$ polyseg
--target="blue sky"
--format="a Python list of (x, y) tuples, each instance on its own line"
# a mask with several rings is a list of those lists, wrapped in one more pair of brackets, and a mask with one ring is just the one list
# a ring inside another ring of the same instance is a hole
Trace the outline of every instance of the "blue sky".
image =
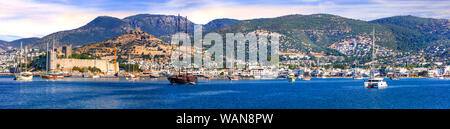
[(213, 0), (109, 0), (2, 0), (0, 3), (0, 40), (5, 40), (9, 41), (23, 37), (41, 37), (57, 31), (74, 29), (84, 25), (98, 16), (106, 15), (121, 18), (142, 13), (175, 15), (179, 13), (184, 16), (188, 16), (188, 18), (196, 23), (204, 24), (216, 18), (233, 18), (242, 20), (247, 19), (274, 17), (291, 14), (304, 14), (327, 13), (355, 19), (368, 20), (398, 15), (413, 15), (422, 17), (439, 18), (450, 18), (450, 2), (443, 0), (341, 0)]

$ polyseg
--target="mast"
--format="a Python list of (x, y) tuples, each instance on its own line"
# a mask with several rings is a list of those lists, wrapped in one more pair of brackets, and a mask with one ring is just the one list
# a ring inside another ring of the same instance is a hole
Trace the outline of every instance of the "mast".
[(49, 50), (48, 52), (49, 47), (48, 40), (46, 43), (46, 73), (48, 73), (49, 61), (48, 63), (49, 55)]
[(128, 72), (130, 73), (131, 70), (130, 65), (131, 65), (130, 60), (130, 54), (128, 54)]
[[(25, 48), (24, 51), (25, 55), (24, 53), (25, 57), (24, 55), (25, 61), (25, 72), (28, 72), (27, 68), (28, 58), (28, 51), (27, 46), (23, 47)], [(22, 42), (21, 43), (22, 45)]]
[[(188, 36), (188, 23), (187, 19), (188, 20), (186, 15), (185, 20), (185, 26), (186, 30), (185, 28), (185, 32)], [(191, 54), (189, 53), (188, 52), (188, 47), (186, 47), (186, 54)], [(187, 76), (187, 67), (185, 73)], [(190, 59), (189, 58), (189, 60), (190, 60)], [(191, 64), (192, 66), (192, 63)]]
[(21, 62), (22, 64), (23, 53), (23, 49), (22, 42), (20, 42), (20, 57), (19, 61), (20, 59), (19, 64), (20, 68), (19, 66), (19, 72), (22, 72), (21, 67), (22, 67)]
[[(375, 53), (376, 50), (375, 45), (375, 27), (373, 27), (372, 38), (372, 63), (371, 66), (373, 70), (374, 68), (374, 64), (376, 51)], [(371, 72), (371, 78), (374, 78), (375, 77), (373, 72)]]

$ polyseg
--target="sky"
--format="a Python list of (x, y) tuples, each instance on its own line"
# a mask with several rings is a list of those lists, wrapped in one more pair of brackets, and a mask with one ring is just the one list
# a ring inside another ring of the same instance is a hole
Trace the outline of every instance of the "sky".
[(213, 19), (222, 18), (230, 18), (242, 20), (258, 18), (266, 18), (275, 17), (292, 14), (307, 14), (325, 13), (337, 15), (349, 18), (364, 20), (368, 21), (380, 18), (401, 15), (411, 15), (430, 18), (439, 18), (450, 19), (450, 0), (345, 0), (0, 0), (0, 40), (10, 41), (21, 38), (37, 37), (41, 37), (58, 31), (74, 29), (82, 26), (99, 16), (110, 16), (121, 18), (138, 14), (154, 14), (177, 15), (188, 16), (188, 19), (198, 24), (205, 24)]

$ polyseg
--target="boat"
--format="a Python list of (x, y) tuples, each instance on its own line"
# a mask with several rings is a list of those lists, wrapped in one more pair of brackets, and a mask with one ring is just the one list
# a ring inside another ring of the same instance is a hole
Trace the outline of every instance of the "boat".
[[(49, 69), (50, 63), (49, 65), (50, 60), (51, 59), (49, 59), (51, 55), (48, 54), (51, 54), (48, 47), (48, 42), (47, 41), (47, 45), (46, 62), (46, 73), (43, 75), (41, 75), (42, 80), (43, 79), (64, 79), (64, 74), (55, 70), (51, 69)], [(55, 45), (55, 41), (52, 42), (53, 48), (53, 49), (55, 48), (54, 45)]]
[(227, 79), (232, 80), (239, 80), (239, 76), (235, 75), (232, 75), (227, 77), (229, 78)]
[(139, 76), (138, 76), (134, 74), (130, 73), (126, 75), (125, 74), (125, 78), (128, 80), (135, 80), (139, 79)]
[[(194, 75), (190, 74), (187, 73), (187, 69), (185, 67), (185, 71), (182, 75), (181, 71), (182, 71), (180, 67), (179, 73), (175, 75), (172, 75), (168, 77), (167, 78), (172, 85), (177, 84), (188, 84), (193, 85), (197, 84), (198, 80), (198, 77)], [(185, 24), (186, 22), (185, 28), (186, 26), (186, 31), (184, 32), (188, 34), (188, 25), (186, 21)], [(178, 23), (180, 23), (180, 16), (178, 16), (177, 24)], [(181, 32), (180, 29), (180, 27), (179, 26), (177, 32)], [(187, 21), (187, 18), (186, 19)]]
[(72, 75), (72, 74), (67, 72), (63, 72), (63, 76), (66, 77), (71, 77)]
[[(21, 81), (32, 81), (33, 77), (33, 73), (27, 71), (27, 55), (25, 50), (25, 56), (23, 56), (22, 42), (20, 42), (20, 57), (24, 57), (25, 61), (25, 72), (21, 72), (17, 74), (14, 75), (14, 80)], [(18, 62), (18, 66), (17, 64), (16, 70), (17, 72), (17, 70), (22, 71), (22, 68), (20, 64), (21, 64), (22, 60), (20, 58)]]
[(168, 79), (172, 85), (175, 84), (186, 84), (195, 85), (197, 83), (198, 79), (196, 76), (185, 74), (182, 74), (178, 75), (173, 75), (168, 77)]
[(55, 72), (51, 73), (48, 73), (44, 75), (41, 75), (42, 79), (64, 79), (64, 74)]
[[(367, 88), (387, 88), (388, 86), (386, 82), (386, 81), (383, 80), (383, 78), (377, 78), (376, 79), (375, 74), (374, 72), (370, 72), (370, 77), (369, 79), (364, 81), (364, 87)], [(373, 60), (375, 53), (376, 55), (375, 40), (374, 42), (375, 38), (375, 29), (373, 28), (372, 49), (373, 47), (372, 56), (373, 56), (372, 59)], [(372, 66), (373, 68), (373, 65)]]
[(305, 76), (301, 79), (307, 81), (311, 80), (311, 76)]
[(362, 79), (364, 78), (359, 74), (355, 76), (354, 75), (353, 79), (359, 79), (357, 80)]
[(32, 81), (33, 77), (33, 74), (30, 72), (22, 72), (14, 76), (14, 80), (21, 81)]
[(384, 78), (371, 78), (367, 80), (364, 83), (364, 87), (367, 88), (386, 88), (388, 87), (387, 83), (382, 79)]
[(148, 76), (151, 78), (160, 78), (160, 75), (154, 72), (153, 72)]
[(82, 77), (85, 78), (100, 78), (101, 76), (97, 74), (83, 74)]
[(93, 75), (92, 78), (100, 78), (100, 75)]
[(389, 78), (392, 80), (399, 80), (399, 77), (398, 76), (394, 76), (394, 75)]
[(295, 82), (296, 78), (295, 76), (291, 75), (288, 76), (288, 81), (291, 82)]

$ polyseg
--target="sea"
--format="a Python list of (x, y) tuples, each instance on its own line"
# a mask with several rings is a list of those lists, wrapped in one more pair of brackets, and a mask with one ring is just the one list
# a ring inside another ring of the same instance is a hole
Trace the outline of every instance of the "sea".
[(357, 80), (349, 78), (313, 78), (309, 81), (298, 79), (294, 82), (290, 82), (286, 79), (262, 80), (199, 80), (198, 85), (171, 85), (166, 79), (144, 79), (132, 81), (121, 78), (101, 78), (97, 79), (87, 78), (67, 78), (60, 80), (44, 80), (39, 77), (34, 77), (33, 81), (24, 82), (14, 81), (12, 76), (0, 76), (0, 109), (450, 109), (450, 80), (427, 78), (408, 78), (396, 80), (385, 79), (389, 88), (379, 89), (372, 89), (364, 88), (364, 80)]

